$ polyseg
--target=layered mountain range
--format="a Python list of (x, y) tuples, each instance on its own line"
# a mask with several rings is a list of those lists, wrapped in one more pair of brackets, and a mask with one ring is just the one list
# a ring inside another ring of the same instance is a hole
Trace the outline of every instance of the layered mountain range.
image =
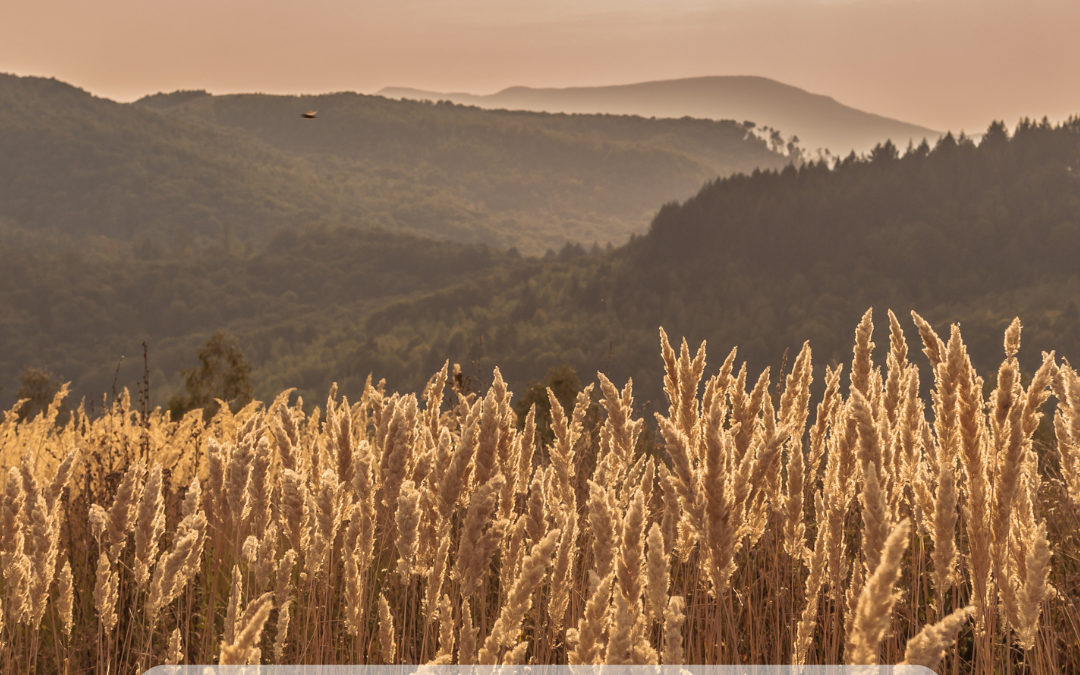
[(844, 156), (853, 151), (861, 154), (888, 140), (900, 147), (926, 139), (932, 143), (942, 135), (939, 131), (855, 109), (840, 103), (828, 96), (813, 93), (763, 77), (749, 76), (713, 76), (594, 87), (549, 88), (511, 87), (492, 94), (444, 93), (397, 87), (385, 88), (377, 93), (388, 97), (415, 100), (444, 100), (491, 109), (529, 110), (556, 113), (635, 115), (662, 118), (690, 117), (717, 120), (724, 119), (747, 120), (780, 132), (785, 140), (795, 135), (803, 148), (813, 153), (826, 149), (834, 156)]

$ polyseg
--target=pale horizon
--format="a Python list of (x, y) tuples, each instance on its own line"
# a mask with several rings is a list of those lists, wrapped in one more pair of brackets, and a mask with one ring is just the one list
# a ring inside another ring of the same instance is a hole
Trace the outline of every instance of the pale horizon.
[(466, 0), (450, 5), (432, 0), (408, 0), (392, 5), (319, 0), (300, 6), (282, 2), (192, 0), (184, 5), (123, 0), (102, 0), (92, 6), (46, 0), (14, 6), (0, 29), (0, 72), (56, 78), (112, 100), (130, 102), (148, 94), (200, 88), (215, 93), (315, 94), (348, 91), (372, 94), (388, 86), (485, 95), (513, 86), (556, 87), (602, 86), (717, 75), (755, 75), (830, 97), (852, 108), (943, 131), (981, 133), (993, 119), (1012, 126), (1022, 117), (1064, 119), (1080, 112), (1080, 43), (1073, 34), (1080, 23), (1080, 4), (1063, 0), (1033, 0), (1020, 8), (1004, 0), (744, 0), (647, 2)]

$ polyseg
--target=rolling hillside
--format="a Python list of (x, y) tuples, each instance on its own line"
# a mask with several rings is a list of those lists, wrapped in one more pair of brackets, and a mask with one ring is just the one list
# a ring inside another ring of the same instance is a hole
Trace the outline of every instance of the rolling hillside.
[[(135, 374), (140, 340), (150, 341), (153, 396), (167, 396), (203, 340), (219, 328), (232, 333), (253, 362), (257, 394), (297, 385), (308, 399), (337, 379), (350, 397), (370, 371), (394, 389), (417, 389), (445, 359), (461, 363), (481, 384), (497, 364), (517, 392), (555, 366), (570, 365), (587, 380), (599, 369), (620, 380), (632, 376), (641, 401), (660, 401), (657, 326), (694, 341), (707, 339), (714, 355), (737, 344), (753, 369), (775, 366), (809, 337), (818, 365), (850, 359), (851, 329), (868, 306), (902, 315), (915, 308), (941, 331), (961, 320), (977, 368), (1000, 361), (999, 333), (1014, 315), (1024, 319), (1024, 368), (1047, 347), (1074, 361), (1080, 357), (1080, 282), (1074, 262), (1080, 239), (1080, 124), (1023, 123), (1012, 133), (994, 124), (978, 144), (950, 136), (901, 156), (892, 144), (832, 166), (821, 163), (716, 179), (685, 201), (664, 200), (647, 232), (612, 250), (566, 244), (541, 258), (500, 252), (486, 245), (440, 242), (391, 228), (351, 228), (346, 189), (366, 161), (386, 172), (395, 158), (430, 153), (424, 169), (463, 190), (467, 177), (447, 175), (453, 157), (486, 157), (490, 167), (511, 167), (504, 143), (520, 134), (529, 168), (553, 172), (567, 156), (529, 157), (541, 139), (593, 138), (577, 156), (593, 176), (612, 170), (593, 150), (603, 148), (612, 163), (627, 160), (618, 150), (646, 155), (640, 129), (659, 129), (648, 151), (697, 163), (673, 147), (713, 128), (707, 125), (652, 126), (643, 118), (512, 113), (337, 95), (318, 100), (319, 104), (401, 106), (419, 117), (408, 125), (365, 136), (322, 105), (316, 123), (328, 118), (341, 135), (302, 125), (292, 138), (266, 109), (313, 109), (306, 99), (173, 95), (123, 107), (55, 82), (37, 81), (17, 97), (7, 88), (0, 114), (35, 131), (2, 136), (4, 148), (27, 157), (33, 169), (21, 173), (5, 160), (0, 238), (0, 387), (9, 402), (22, 366), (47, 367), (86, 393), (107, 391), (121, 353)], [(85, 204), (155, 210), (93, 230), (97, 212)], [(341, 219), (342, 225), (294, 225), (275, 201), (307, 205), (319, 220)], [(264, 215), (232, 222), (230, 240), (206, 213), (262, 207)], [(413, 208), (425, 195), (403, 177), (387, 199)], [(188, 231), (194, 212), (211, 224), (177, 245), (157, 234)], [(409, 131), (441, 119), (453, 121), (411, 141)], [(65, 183), (49, 183), (50, 166)]]
[(1080, 234), (1080, 122), (1057, 126), (1026, 123), (1010, 135), (993, 126), (979, 146), (950, 137), (902, 157), (886, 145), (870, 158), (717, 180), (683, 203), (671, 202), (660, 210), (647, 234), (607, 253), (571, 246), (541, 259), (501, 254), (483, 247), (440, 243), (395, 233), (321, 227), (280, 229), (260, 252), (203, 249), (184, 255), (130, 244), (111, 251), (95, 248), (0, 246), (0, 372), (7, 401), (22, 365), (44, 366), (77, 383), (80, 392), (107, 391), (120, 354), (128, 354), (126, 378), (138, 375), (139, 340), (150, 341), (153, 395), (167, 397), (203, 340), (217, 328), (229, 331), (252, 360), (257, 396), (296, 385), (310, 402), (336, 380), (352, 400), (369, 372), (395, 389), (417, 389), (448, 358), (482, 385), (496, 364), (517, 393), (552, 369), (569, 364), (587, 382), (598, 369), (621, 381), (633, 376), (638, 401), (662, 402), (657, 328), (662, 325), (674, 339), (707, 340), (713, 363), (735, 345), (755, 374), (791, 356), (810, 338), (816, 366), (850, 360), (851, 330), (870, 305), (880, 327), (891, 307), (906, 327), (914, 358), (919, 358), (908, 312), (914, 308), (946, 335), (950, 322), (961, 322), (975, 366), (985, 371), (1001, 360), (1001, 332), (1015, 315), (1025, 322), (1021, 365), (1030, 373), (1045, 348), (1075, 362), (1080, 359), (1080, 282), (1074, 261)]
[[(621, 244), (631, 233), (644, 231), (659, 202), (691, 194), (714, 176), (787, 163), (739, 124), (702, 121), (653, 121), (610, 116), (515, 115), (349, 94), (316, 97), (210, 96), (195, 92), (153, 96), (134, 104), (118, 104), (54, 80), (0, 76), (0, 227), (56, 236), (99, 236), (124, 242), (139, 236), (176, 251), (224, 243), (258, 246), (276, 227), (328, 223), (411, 231), (439, 238), (539, 253), (571, 241)], [(310, 106), (323, 111), (315, 121), (299, 117)]]
[[(734, 346), (756, 372), (771, 364), (775, 373), (786, 350), (791, 358), (809, 338), (817, 365), (850, 361), (852, 329), (868, 307), (875, 307), (875, 324), (884, 326), (886, 309), (894, 309), (906, 328), (911, 349), (918, 343), (908, 312), (915, 309), (946, 336), (951, 322), (962, 323), (971, 357), (980, 370), (993, 368), (1002, 359), (1001, 335), (1015, 315), (1024, 321), (1024, 347), (1019, 360), (1029, 374), (1040, 362), (1040, 351), (1054, 349), (1074, 363), (1080, 360), (1080, 278), (1075, 261), (1080, 239), (1080, 119), (1058, 126), (1025, 122), (1010, 136), (1000, 124), (992, 126), (979, 146), (947, 136), (932, 149), (926, 145), (901, 158), (893, 145), (833, 168), (820, 164), (715, 181), (693, 198), (661, 209), (647, 234), (604, 256), (526, 266), (467, 294), (447, 290), (388, 306), (352, 329), (323, 338), (306, 359), (313, 361), (363, 346), (364, 358), (345, 367), (383, 372), (382, 363), (397, 364), (407, 352), (390, 346), (419, 340), (435, 352), (466, 363), (465, 345), (483, 335), (479, 374), (497, 364), (512, 382), (540, 378), (549, 368), (569, 364), (587, 381), (600, 369), (619, 381), (633, 376), (638, 400), (662, 401), (657, 327), (663, 326), (671, 336), (708, 341), (714, 364)], [(416, 372), (402, 387), (422, 386), (422, 372)], [(884, 350), (889, 342), (883, 335), (876, 343)]]
[[(402, 224), (426, 234), (519, 248), (523, 253), (540, 253), (569, 241), (622, 244), (632, 232), (643, 232), (659, 203), (680, 195), (687, 196), (715, 176), (782, 166), (787, 160), (748, 133), (741, 124), (703, 120), (655, 120), (613, 115), (560, 115), (487, 111), (472, 107), (400, 101), (348, 93), (299, 97), (255, 95), (208, 96), (189, 93), (146, 97), (134, 105), (200, 124), (213, 125), (306, 160), (336, 177), (356, 175), (378, 179), (379, 224), (390, 227)], [(460, 204), (466, 211), (446, 220), (435, 204), (417, 204), (415, 198)], [(317, 120), (301, 120), (298, 111), (318, 110)]]

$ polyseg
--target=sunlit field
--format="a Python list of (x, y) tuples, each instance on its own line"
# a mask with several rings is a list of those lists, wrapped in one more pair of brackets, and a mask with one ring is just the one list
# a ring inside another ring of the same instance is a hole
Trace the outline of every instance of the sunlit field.
[(467, 379), (447, 364), (420, 393), (391, 393), (371, 381), (358, 402), (330, 393), (315, 410), (288, 392), (233, 413), (226, 405), (206, 423), (199, 409), (177, 420), (124, 394), (105, 406), (67, 401), (63, 390), (46, 413), (20, 421), (16, 406), (0, 423), (0, 462), (6, 469), (0, 524), (0, 672), (131, 673), (162, 664), (736, 664), (922, 664), (943, 673), (1055, 673), (1080, 671), (1080, 563), (1080, 376), (1049, 353), (1035, 373), (1020, 372), (1020, 321), (1007, 328), (997, 372), (975, 372), (958, 328), (940, 337), (918, 316), (888, 318), (886, 363), (872, 362), (872, 314), (868, 311), (855, 331), (852, 362), (815, 369), (809, 344), (780, 372), (748, 372), (730, 346), (674, 346), (659, 332), (668, 410), (644, 420), (630, 384), (603, 377), (563, 403), (554, 395), (519, 420), (498, 370), (488, 391), (471, 391)]

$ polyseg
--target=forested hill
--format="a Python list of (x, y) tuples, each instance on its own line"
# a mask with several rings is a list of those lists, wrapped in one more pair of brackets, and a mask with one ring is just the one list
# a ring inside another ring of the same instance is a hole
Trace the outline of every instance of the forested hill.
[[(1021, 365), (1030, 371), (1043, 349), (1080, 361), (1080, 124), (1021, 123), (1013, 132), (994, 124), (978, 145), (961, 136), (900, 153), (891, 144), (833, 167), (818, 163), (713, 180), (685, 202), (656, 198), (648, 232), (615, 249), (564, 245), (559, 252), (533, 259), (487, 247), (433, 241), (395, 231), (319, 225), (296, 227), (270, 219), (272, 214), (339, 213), (346, 221), (353, 188), (375, 179), (386, 207), (437, 212), (444, 194), (464, 199), (469, 162), (452, 188), (421, 190), (403, 168), (364, 169), (367, 154), (313, 130), (306, 145), (244, 121), (227, 121), (253, 105), (243, 97), (211, 97), (197, 93), (121, 106), (49, 80), (0, 79), (0, 319), (0, 405), (11, 402), (22, 366), (45, 367), (84, 393), (108, 391), (120, 356), (127, 355), (120, 385), (138, 376), (140, 341), (149, 342), (152, 400), (163, 403), (209, 334), (224, 328), (252, 361), (256, 395), (266, 398), (295, 385), (308, 401), (318, 400), (334, 380), (353, 399), (369, 372), (396, 390), (417, 390), (447, 358), (484, 384), (497, 364), (515, 392), (559, 366), (570, 365), (587, 382), (600, 369), (619, 382), (633, 376), (637, 401), (662, 405), (658, 326), (675, 339), (708, 340), (713, 365), (736, 344), (755, 375), (810, 339), (816, 365), (850, 360), (853, 331), (861, 314), (872, 305), (879, 331), (889, 307), (899, 314), (918, 359), (910, 309), (918, 311), (944, 333), (959, 320), (977, 369), (989, 378), (1000, 361), (1002, 333), (1014, 315), (1024, 320)], [(673, 149), (616, 139), (649, 119), (497, 114), (451, 106), (369, 99), (370, 105), (401, 105), (418, 116), (415, 128), (450, 116), (488, 115), (499, 142), (460, 145), (491, 157), (490, 181), (517, 179), (523, 186), (559, 166), (555, 159), (531, 159), (543, 139), (564, 138), (581, 162), (579, 187), (603, 185), (603, 175), (639, 156), (642, 181), (652, 156), (691, 158)], [(140, 236), (147, 232), (186, 232), (192, 223), (231, 224), (234, 241), (205, 229), (207, 241), (175, 245)], [(49, 237), (41, 229), (78, 230), (72, 223), (94, 223), (104, 212), (115, 220), (95, 238)], [(454, 164), (437, 148), (410, 170), (444, 176)], [(522, 227), (508, 212), (486, 212), (468, 200), (481, 223)], [(571, 198), (538, 208), (540, 223), (557, 210), (576, 218)], [(248, 205), (266, 214), (243, 221), (217, 216)], [(320, 100), (319, 122), (334, 118), (331, 96)], [(420, 151), (401, 131), (401, 157)], [(686, 143), (689, 126), (675, 126), (670, 136)], [(517, 174), (511, 168), (507, 147), (522, 156)], [(449, 127), (430, 138), (448, 137), (444, 147), (456, 147)], [(262, 245), (243, 238), (247, 231), (265, 233)], [(266, 98), (286, 112), (285, 97)], [(297, 111), (315, 107), (296, 98)]]
[(126, 242), (138, 237), (152, 237), (181, 250), (202, 239), (220, 239), (227, 227), (235, 237), (247, 237), (288, 223), (318, 219), (321, 215), (348, 218), (360, 216), (321, 189), (318, 177), (307, 165), (267, 146), (259, 146), (213, 128), (163, 116), (154, 112), (100, 98), (58, 80), (0, 74), (0, 226), (25, 229), (38, 235), (47, 232), (66, 239), (96, 236)]
[[(661, 119), (608, 115), (559, 115), (485, 110), (446, 102), (399, 101), (351, 93), (310, 96), (232, 95), (212, 96), (197, 91), (149, 96), (134, 104), (196, 123), (223, 128), (305, 159), (332, 175), (333, 184), (356, 174), (380, 183), (354, 189), (358, 198), (380, 199), (379, 225), (406, 225), (424, 233), (505, 247), (513, 244), (526, 253), (540, 253), (568, 242), (622, 244), (632, 232), (643, 232), (660, 202), (693, 194), (706, 181), (722, 175), (783, 166), (789, 160), (772, 151), (740, 122), (688, 119)], [(458, 212), (447, 219), (443, 203), (457, 205)], [(319, 113), (315, 120), (300, 119), (305, 110)]]
[[(450, 292), (388, 308), (366, 322), (367, 341), (376, 346), (362, 369), (400, 363), (400, 353), (386, 353), (384, 335), (418, 335), (441, 351), (458, 336), (482, 334), (486, 364), (501, 364), (511, 378), (526, 379), (564, 361), (588, 378), (599, 368), (620, 379), (633, 376), (645, 399), (662, 400), (657, 326), (696, 342), (707, 338), (714, 360), (736, 345), (753, 368), (778, 367), (785, 349), (792, 355), (809, 338), (817, 365), (850, 360), (854, 327), (865, 310), (873, 305), (878, 326), (886, 325), (885, 309), (894, 309), (904, 323), (913, 349), (917, 340), (908, 312), (916, 310), (947, 335), (950, 322), (960, 322), (977, 367), (989, 373), (1001, 362), (1003, 328), (1016, 315), (1025, 323), (1021, 362), (1026, 368), (1038, 363), (1040, 350), (1053, 350), (1076, 363), (1080, 358), (1080, 267), (1080, 120), (1057, 126), (1024, 122), (1010, 136), (1001, 124), (992, 126), (978, 148), (968, 139), (947, 136), (932, 149), (923, 145), (901, 156), (892, 145), (881, 146), (867, 159), (849, 159), (833, 169), (820, 164), (718, 180), (686, 202), (663, 207), (646, 235), (602, 258), (519, 271), (515, 283), (491, 287), (480, 305), (463, 306)], [(889, 341), (879, 334), (879, 349)]]
[[(480, 279), (522, 264), (521, 259), (479, 245), (437, 241), (413, 235), (360, 228), (314, 226), (306, 228), (280, 228), (256, 254), (218, 247), (179, 255), (143, 243), (112, 246), (22, 246), (13, 235), (0, 243), (0, 410), (14, 403), (22, 370), (28, 367), (49, 370), (60, 381), (71, 382), (73, 398), (97, 397), (118, 387), (134, 387), (142, 375), (141, 341), (148, 344), (152, 404), (163, 405), (180, 385), (180, 371), (194, 364), (196, 351), (214, 331), (223, 330), (233, 337), (256, 368), (256, 394), (271, 398), (286, 387), (299, 387), (310, 402), (320, 398), (331, 381), (340, 380), (350, 396), (365, 380), (351, 381), (345, 372), (329, 374), (325, 365), (298, 358), (322, 335), (338, 331), (396, 298), (412, 297)], [(343, 363), (351, 357), (338, 354)]]
[[(415, 231), (434, 237), (541, 253), (570, 241), (622, 244), (632, 232), (643, 232), (659, 203), (691, 194), (717, 175), (783, 165), (789, 160), (735, 122), (635, 119), (612, 116), (507, 115), (474, 109), (346, 94), (312, 97), (266, 96), (210, 96), (195, 91), (149, 97), (136, 104), (117, 104), (56, 80), (0, 75), (0, 226), (61, 235), (104, 236), (122, 244), (138, 236), (177, 252), (229, 239), (258, 247), (276, 227), (327, 223)], [(319, 110), (318, 118), (306, 121), (300, 114), (312, 108)]]

